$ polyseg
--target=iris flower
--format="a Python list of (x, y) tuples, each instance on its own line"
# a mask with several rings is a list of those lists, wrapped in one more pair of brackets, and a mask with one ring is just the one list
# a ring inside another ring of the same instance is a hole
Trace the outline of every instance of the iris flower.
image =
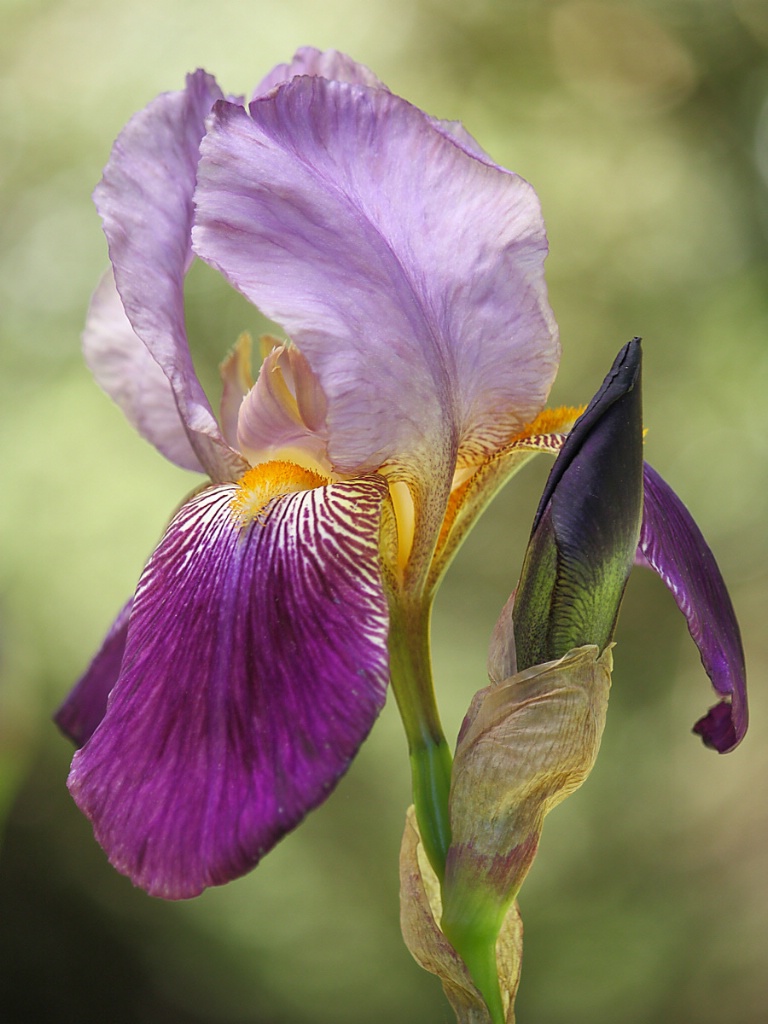
[[(163, 94), (132, 119), (117, 139), (95, 197), (108, 242), (111, 269), (94, 294), (84, 334), (85, 357), (95, 377), (140, 433), (173, 463), (209, 477), (176, 512), (88, 671), (59, 710), (57, 721), (77, 744), (68, 786), (114, 866), (153, 895), (182, 899), (245, 873), (333, 789), (374, 723), (391, 680), (409, 742), (417, 813), (426, 848), (439, 865), (448, 847), (447, 800), (451, 765), (434, 700), (429, 659), (429, 616), (435, 588), (467, 530), (510, 475), (538, 451), (557, 452), (580, 411), (543, 409), (559, 362), (559, 345), (542, 273), (547, 244), (539, 204), (530, 184), (494, 163), (460, 125), (435, 120), (390, 92), (369, 70), (337, 53), (303, 49), (259, 84), (250, 103), (224, 96), (213, 78), (198, 70), (179, 92)], [(648, 477), (641, 552), (675, 592), (724, 701), (700, 725), (705, 739), (720, 750), (735, 745), (745, 729), (742, 680), (734, 673), (719, 573), (678, 500), (654, 474)], [(223, 363), (220, 415), (217, 420), (192, 366), (184, 319), (184, 278), (195, 256), (207, 262), (285, 331), (286, 340), (268, 347), (255, 383), (251, 380), (249, 343), (242, 338)]]

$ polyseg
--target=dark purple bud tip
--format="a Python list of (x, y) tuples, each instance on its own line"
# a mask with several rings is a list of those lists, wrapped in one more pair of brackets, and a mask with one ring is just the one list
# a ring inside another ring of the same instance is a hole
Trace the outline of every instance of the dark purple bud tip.
[(641, 521), (643, 496), (642, 469), (641, 342), (635, 338), (621, 350), (603, 384), (570, 433), (548, 479), (536, 516), (515, 602), (514, 627), (518, 670), (563, 656), (570, 649), (590, 643), (603, 649), (612, 639), (621, 600), (637, 546)]
[[(637, 411), (642, 409), (640, 390), (642, 358), (641, 339), (636, 337), (621, 349), (603, 383), (573, 427), (552, 469), (541, 497), (532, 528), (533, 535), (562, 478), (582, 451), (584, 444), (598, 436), (607, 437), (611, 429), (614, 435), (613, 440), (630, 425), (633, 417), (637, 418)], [(590, 468), (593, 473), (599, 473), (602, 467), (591, 460)], [(613, 409), (612, 419), (607, 418), (611, 408), (620, 402), (619, 409)], [(624, 460), (613, 458), (619, 464)], [(631, 394), (632, 400), (626, 401)], [(621, 488), (616, 487), (617, 494)]]

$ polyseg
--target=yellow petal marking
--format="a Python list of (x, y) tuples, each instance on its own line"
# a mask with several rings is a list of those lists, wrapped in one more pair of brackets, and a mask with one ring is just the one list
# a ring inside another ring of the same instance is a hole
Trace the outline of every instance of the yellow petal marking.
[(407, 563), (412, 549), (414, 539), (416, 522), (416, 513), (413, 495), (409, 486), (404, 479), (389, 483), (391, 497), (397, 526), (397, 567), (402, 571)]
[[(552, 409), (545, 409), (533, 420), (524, 426), (521, 431), (514, 435), (502, 450), (505, 451), (519, 443), (532, 438), (546, 435), (566, 433), (570, 431), (575, 421), (586, 409), (585, 405), (579, 406), (563, 406)], [(548, 447), (545, 443), (544, 448)]]
[(275, 348), (283, 348), (286, 344), (286, 339), (281, 339), (273, 335), (268, 334), (264, 334), (259, 336), (259, 351), (262, 363), (266, 359)]
[(573, 407), (569, 406), (563, 406), (552, 409), (545, 409), (533, 420), (527, 424), (493, 455), (478, 466), (460, 468), (456, 472), (438, 543), (438, 551), (443, 546), (451, 530), (464, 501), (468, 494), (473, 491), (478, 472), (504, 456), (510, 455), (516, 449), (525, 450), (558, 452), (564, 436), (571, 430), (575, 421), (583, 412), (586, 406)]
[(263, 524), (268, 514), (268, 506), (274, 499), (288, 494), (307, 490), (326, 485), (331, 482), (329, 478), (289, 461), (270, 461), (253, 467), (240, 478), (237, 485), (237, 490), (230, 504), (234, 518), (239, 525), (245, 526), (255, 519)]
[(239, 336), (235, 344), (226, 357), (219, 365), (219, 371), (225, 385), (229, 382), (231, 387), (236, 388), (244, 396), (253, 386), (254, 382), (252, 374), (252, 339), (248, 331), (244, 331)]

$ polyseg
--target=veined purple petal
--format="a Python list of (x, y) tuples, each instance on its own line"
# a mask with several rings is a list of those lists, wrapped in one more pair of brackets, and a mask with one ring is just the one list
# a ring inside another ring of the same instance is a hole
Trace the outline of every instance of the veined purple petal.
[(267, 315), (281, 324), (308, 360), (327, 398), (331, 461), (339, 472), (360, 472), (391, 462), (421, 468), (426, 452), (490, 452), (535, 415), (544, 402), (557, 367), (559, 349), (543, 278), (546, 239), (538, 201), (531, 187), (519, 177), (473, 157), (415, 108), (384, 90), (302, 76), (251, 104), (251, 118), (237, 106), (218, 103), (202, 149), (193, 246)]
[(666, 584), (687, 621), (690, 633), (699, 650), (703, 665), (715, 689), (724, 699), (695, 724), (694, 731), (701, 736), (705, 744), (722, 753), (732, 750), (743, 738), (748, 724), (745, 662), (739, 627), (729, 595), (714, 557), (693, 518), (678, 497), (653, 468), (644, 464), (644, 516), (638, 551)]
[(96, 835), (114, 866), (152, 894), (172, 899), (193, 896), (207, 886), (226, 882), (248, 870), (312, 808), (325, 799), (347, 767), (384, 703), (388, 671), (388, 614), (379, 571), (378, 535), (385, 480), (377, 477), (314, 488), (277, 498), (245, 527), (233, 515), (234, 485), (208, 488), (181, 508), (146, 567), (137, 590), (120, 677), (101, 725), (74, 759), (68, 785), (78, 805), (92, 819)]
[(54, 716), (54, 720), (60, 729), (78, 746), (85, 744), (104, 718), (109, 695), (118, 679), (125, 649), (129, 619), (134, 599), (130, 599), (121, 610), (107, 634), (100, 649), (92, 661), (88, 669), (64, 701)]
[(200, 472), (204, 470), (191, 444), (167, 376), (134, 331), (126, 315), (111, 272), (106, 272), (92, 298), (83, 335), (83, 350), (86, 363), (100, 387), (119, 405), (134, 428), (169, 460), (182, 468)]
[(370, 69), (354, 60), (345, 54), (335, 50), (321, 51), (313, 47), (301, 47), (296, 52), (291, 62), (278, 65), (260, 82), (253, 95), (254, 100), (264, 95), (276, 87), (298, 76), (316, 76), (335, 81), (359, 84), (386, 90), (386, 87)]
[(191, 445), (207, 473), (216, 481), (237, 479), (248, 466), (225, 442), (193, 367), (186, 337), (182, 286), (192, 258), (190, 239), (193, 211), (192, 199), (195, 186), (200, 143), (211, 106), (223, 96), (214, 79), (200, 71), (188, 76), (185, 90), (159, 96), (129, 122), (115, 143), (103, 177), (94, 195), (107, 237), (117, 288), (131, 326), (167, 376)]

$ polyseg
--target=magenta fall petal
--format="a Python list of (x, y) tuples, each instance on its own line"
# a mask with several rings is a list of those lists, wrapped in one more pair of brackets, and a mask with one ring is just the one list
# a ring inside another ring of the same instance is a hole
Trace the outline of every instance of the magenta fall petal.
[(132, 597), (123, 607), (109, 630), (100, 648), (87, 670), (60, 706), (54, 717), (56, 724), (78, 746), (85, 744), (103, 719), (109, 695), (119, 677), (125, 648), (130, 614), (133, 602)]
[(263, 518), (240, 528), (230, 506), (236, 488), (226, 485), (207, 489), (185, 505), (175, 517), (143, 573), (136, 594), (121, 671), (101, 725), (74, 759), (69, 784), (74, 799), (89, 818), (113, 865), (153, 895), (185, 898), (245, 873), (312, 808), (326, 798), (365, 737), (384, 703), (388, 676), (388, 613), (378, 568), (378, 532), (385, 482), (377, 477), (320, 487), (277, 498)]

